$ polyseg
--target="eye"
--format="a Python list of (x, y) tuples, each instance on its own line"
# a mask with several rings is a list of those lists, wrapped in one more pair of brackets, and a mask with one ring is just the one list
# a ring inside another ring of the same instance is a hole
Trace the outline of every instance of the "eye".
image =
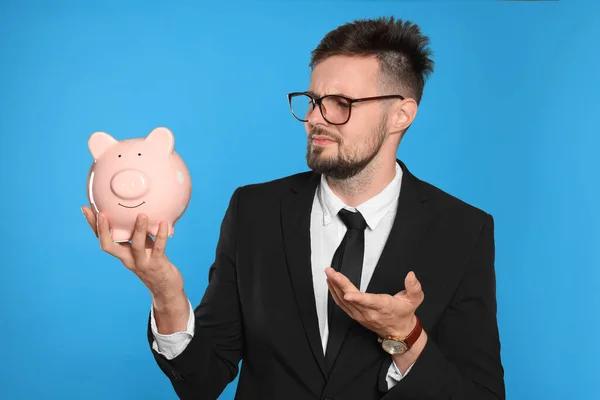
[(118, 156), (120, 159), (121, 155), (121, 154), (119, 154)]
[(138, 153), (138, 156), (141, 156), (141, 153)]

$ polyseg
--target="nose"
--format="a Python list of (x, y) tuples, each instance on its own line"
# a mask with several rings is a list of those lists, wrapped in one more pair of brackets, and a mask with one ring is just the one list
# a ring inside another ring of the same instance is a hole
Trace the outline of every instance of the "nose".
[(137, 170), (129, 169), (127, 170), (123, 170), (116, 173), (111, 180), (111, 188), (115, 195), (123, 199), (136, 199), (141, 197), (149, 191), (150, 185), (149, 179), (147, 177), (143, 172)]
[(314, 108), (310, 107), (305, 118), (309, 124), (315, 126), (319, 124), (323, 125), (327, 123), (326, 122), (323, 117), (321, 113), (321, 111), (319, 105), (315, 105)]

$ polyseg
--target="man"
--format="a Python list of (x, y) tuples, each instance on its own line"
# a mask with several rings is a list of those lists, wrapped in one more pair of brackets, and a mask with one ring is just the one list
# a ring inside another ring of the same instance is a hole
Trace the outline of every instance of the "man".
[(143, 281), (153, 296), (147, 337), (156, 360), (181, 399), (215, 399), (238, 374), (238, 363), (242, 361), (236, 399), (324, 399), (359, 400), (382, 399), (505, 399), (505, 393), (496, 315), (493, 217), (416, 178), (396, 156), (399, 143), (416, 116), (425, 80), (433, 69), (427, 39), (413, 23), (381, 18), (348, 23), (327, 34), (312, 54), (310, 87), (307, 92), (293, 92), (288, 97), (293, 115), (305, 124), (308, 137), (307, 161), (311, 171), (264, 183), (245, 186), (235, 190), (225, 214), (206, 292), (195, 311), (188, 300), (180, 273), (165, 255), (166, 225), (162, 223), (154, 243), (147, 235), (147, 222), (142, 213), (130, 245), (112, 243), (108, 220), (100, 213), (97, 225), (93, 212), (84, 207), (86, 217), (99, 236), (102, 249), (117, 257)]

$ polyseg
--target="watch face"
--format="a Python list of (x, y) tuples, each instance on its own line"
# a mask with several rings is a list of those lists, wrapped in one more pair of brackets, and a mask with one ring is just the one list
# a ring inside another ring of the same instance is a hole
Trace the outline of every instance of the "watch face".
[(387, 352), (391, 354), (402, 354), (406, 352), (407, 351), (407, 347), (405, 343), (400, 341), (390, 340), (384, 340), (382, 344), (383, 349)]

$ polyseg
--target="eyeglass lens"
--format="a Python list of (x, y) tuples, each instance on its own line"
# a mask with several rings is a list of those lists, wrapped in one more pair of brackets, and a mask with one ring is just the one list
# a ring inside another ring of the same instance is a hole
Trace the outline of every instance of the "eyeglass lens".
[[(350, 103), (342, 97), (331, 95), (324, 98), (321, 103), (322, 113), (324, 118), (327, 122), (335, 124), (344, 123), (348, 118), (350, 110)], [(309, 113), (313, 111), (312, 100), (308, 95), (301, 94), (292, 97), (291, 104), (292, 112), (296, 118), (305, 122), (307, 121)]]

